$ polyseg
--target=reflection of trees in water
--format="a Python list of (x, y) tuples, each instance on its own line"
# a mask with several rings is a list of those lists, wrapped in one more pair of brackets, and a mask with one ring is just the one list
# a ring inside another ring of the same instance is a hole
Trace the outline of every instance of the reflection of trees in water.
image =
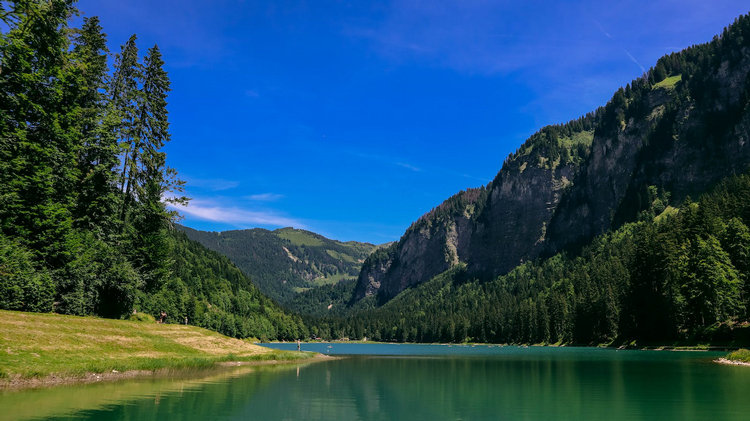
[[(93, 384), (67, 386), (5, 393), (0, 395), (0, 405), (3, 409), (0, 415), (0, 420), (9, 419), (17, 420), (50, 419), (57, 417), (69, 417), (77, 419), (131, 419), (156, 419), (157, 414), (151, 415), (156, 406), (163, 407), (171, 405), (178, 413), (185, 403), (177, 403), (183, 399), (199, 399), (203, 390), (216, 389), (216, 386), (229, 385), (237, 376), (253, 377), (253, 374), (266, 374), (257, 378), (256, 386), (263, 387), (272, 380), (274, 373), (293, 370), (295, 366), (280, 365), (255, 367), (247, 366), (206, 370), (187, 370), (171, 375)], [(198, 419), (187, 417), (182, 419)]]
[[(360, 420), (521, 419), (705, 419), (706, 413), (714, 413), (714, 419), (739, 419), (750, 407), (742, 392), (750, 387), (750, 378), (740, 369), (701, 363), (674, 353), (651, 354), (641, 357), (636, 354), (611, 353), (607, 358), (578, 356), (592, 351), (559, 350), (555, 355), (499, 358), (465, 358), (359, 357), (300, 366), (263, 367), (229, 380), (224, 378), (196, 383), (185, 381), (143, 388), (140, 399), (122, 398), (108, 407), (76, 413), (76, 418), (104, 420), (233, 419)], [(95, 392), (102, 386), (128, 387), (128, 381), (120, 384), (75, 388)]]

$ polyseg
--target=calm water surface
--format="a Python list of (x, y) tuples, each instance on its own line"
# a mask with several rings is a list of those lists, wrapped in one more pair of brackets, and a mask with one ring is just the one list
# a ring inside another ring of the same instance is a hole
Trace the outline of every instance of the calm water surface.
[[(250, 368), (244, 367), (187, 378), (138, 380), (107, 384), (63, 387), (19, 392), (0, 392), (0, 420), (35, 419), (131, 420), (712, 420), (749, 420), (750, 416), (750, 368), (714, 364), (710, 361), (724, 353), (647, 351), (622, 351), (582, 348), (567, 348), (370, 344), (316, 344), (302, 344), (302, 349), (351, 357), (320, 363)], [(279, 349), (296, 349), (296, 344), (265, 344)]]

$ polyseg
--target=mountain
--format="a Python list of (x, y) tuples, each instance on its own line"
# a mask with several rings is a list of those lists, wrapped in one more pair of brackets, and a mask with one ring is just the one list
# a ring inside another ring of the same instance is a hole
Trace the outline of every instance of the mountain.
[(446, 270), (464, 265), (469, 276), (490, 279), (505, 274), (520, 264), (567, 250), (575, 251), (597, 236), (635, 220), (658, 199), (663, 205), (678, 204), (709, 189), (727, 176), (744, 173), (750, 164), (750, 27), (750, 17), (742, 16), (709, 43), (694, 46), (663, 57), (645, 74), (617, 92), (605, 106), (581, 118), (562, 125), (547, 126), (533, 135), (514, 153), (508, 157), (494, 180), (486, 186), (458, 193), (413, 223), (397, 243), (370, 256), (363, 266), (349, 304), (357, 303), (367, 297), (375, 297), (377, 304), (383, 304), (407, 289), (425, 282)]
[(307, 331), (299, 316), (291, 315), (262, 293), (246, 275), (226, 257), (203, 246), (199, 243), (189, 239), (183, 232), (174, 231), (170, 232), (170, 257), (172, 261), (172, 276), (161, 289), (145, 294), (141, 294), (136, 302), (136, 308), (141, 311), (156, 315), (165, 310), (168, 316), (167, 321), (183, 324), (183, 318), (187, 316), (190, 324), (214, 330), (229, 336), (241, 338), (253, 337), (264, 340), (280, 339), (285, 340), (298, 339), (307, 336)]
[(182, 226), (178, 226), (189, 238), (227, 257), (249, 276), (263, 293), (283, 304), (289, 304), (300, 293), (320, 286), (337, 284), (343, 281), (355, 279), (359, 273), (362, 263), (377, 246), (353, 241), (343, 242), (332, 240), (318, 234), (303, 230), (290, 228), (284, 228), (271, 231), (260, 228), (219, 232), (205, 232)]

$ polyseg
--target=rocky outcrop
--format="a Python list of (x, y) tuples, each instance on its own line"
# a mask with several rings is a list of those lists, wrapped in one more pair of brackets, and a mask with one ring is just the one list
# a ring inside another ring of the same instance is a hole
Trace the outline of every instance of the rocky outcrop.
[(727, 176), (746, 172), (750, 165), (750, 38), (742, 34), (743, 28), (750, 28), (750, 17), (746, 16), (710, 43), (664, 57), (643, 77), (617, 92), (606, 106), (587, 116), (564, 125), (545, 127), (526, 141), (517, 152), (508, 157), (495, 179), (485, 188), (459, 193), (422, 217), (409, 228), (399, 242), (377, 256), (373, 255), (364, 263), (352, 301), (374, 294), (385, 302), (405, 289), (421, 283), (463, 261), (470, 273), (479, 277), (492, 277), (505, 273), (522, 262), (585, 244), (592, 238), (624, 223), (644, 217), (653, 205), (655, 191), (671, 203), (678, 204), (688, 196), (702, 193)]
[(464, 191), (452, 197), (439, 206), (423, 216), (409, 228), (400, 241), (383, 250), (374, 253), (367, 259), (359, 276), (352, 301), (376, 294), (380, 301), (386, 301), (408, 287), (421, 283), (467, 259), (468, 255), (470, 238), (473, 228), (473, 219), (478, 200), (485, 197), (485, 188)]

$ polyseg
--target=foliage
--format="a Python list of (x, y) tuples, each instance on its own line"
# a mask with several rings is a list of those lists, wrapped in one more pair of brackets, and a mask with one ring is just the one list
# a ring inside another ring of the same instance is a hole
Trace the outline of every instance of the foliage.
[(156, 323), (156, 319), (152, 315), (145, 313), (132, 313), (128, 318), (128, 320), (132, 321), (141, 322), (152, 323)]
[(750, 174), (728, 179), (696, 202), (686, 201), (678, 211), (660, 219), (633, 223), (597, 238), (576, 256), (560, 254), (548, 259), (523, 264), (506, 275), (487, 281), (472, 278), (459, 266), (399, 295), (381, 307), (353, 311), (346, 317), (326, 317), (311, 324), (310, 330), (326, 337), (365, 337), (383, 341), (533, 343), (573, 343), (582, 344), (637, 343), (691, 342), (718, 323), (747, 320), (750, 301), (745, 282), (750, 237), (747, 228), (750, 218)]
[(284, 228), (273, 231), (261, 229), (226, 231), (220, 233), (199, 231), (184, 227), (178, 227), (191, 239), (199, 242), (206, 247), (225, 255), (253, 280), (263, 293), (296, 312), (305, 314), (309, 306), (301, 304), (296, 291), (305, 290), (328, 284), (337, 284), (345, 280), (356, 278), (360, 271), (362, 263), (377, 246), (367, 243), (335, 241), (308, 231), (290, 228)]
[(128, 39), (117, 56), (111, 75), (107, 63), (107, 40), (97, 17), (85, 17), (80, 28), (69, 28), (69, 19), (77, 13), (72, 0), (21, 0), (0, 2), (4, 30), (0, 35), (0, 232), (0, 309), (7, 309), (124, 318), (136, 309), (153, 316), (167, 310), (170, 322), (190, 322), (234, 336), (293, 339), (307, 334), (303, 325), (258, 292), (248, 279), (226, 260), (169, 230), (178, 215), (166, 207), (170, 203), (187, 203), (181, 195), (183, 183), (167, 164), (164, 147), (170, 139), (167, 105), (170, 83), (160, 49), (155, 44), (140, 60), (135, 35)]
[(750, 350), (746, 349), (739, 349), (739, 350), (732, 352), (728, 354), (727, 359), (731, 361), (737, 361), (746, 363), (750, 363)]

